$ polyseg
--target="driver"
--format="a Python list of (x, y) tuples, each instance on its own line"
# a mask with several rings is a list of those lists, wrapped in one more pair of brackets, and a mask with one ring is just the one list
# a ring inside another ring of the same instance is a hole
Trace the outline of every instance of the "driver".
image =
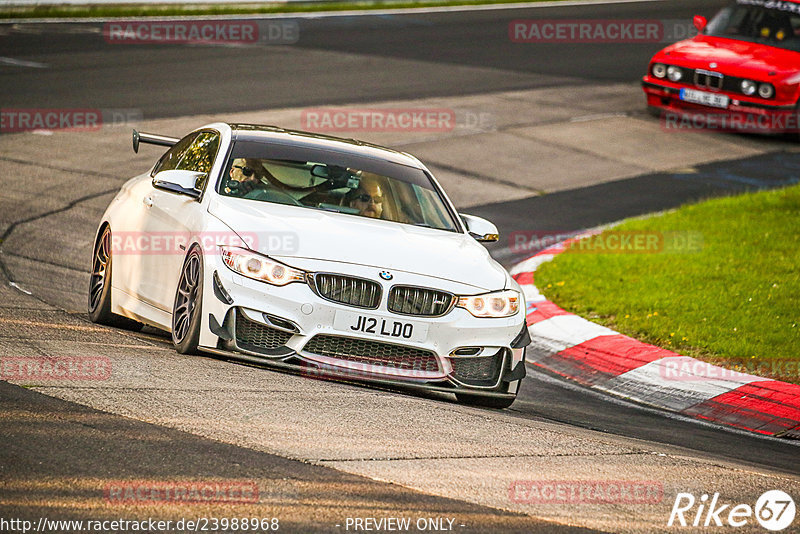
[(359, 215), (374, 218), (381, 218), (383, 211), (383, 192), (380, 184), (375, 181), (371, 180), (362, 179), (357, 188), (349, 192), (346, 198), (349, 206), (359, 210)]
[(227, 185), (229, 192), (239, 196), (243, 196), (257, 188), (266, 188), (266, 183), (261, 179), (266, 177), (267, 172), (259, 159), (249, 158), (234, 158), (230, 171), (230, 180)]

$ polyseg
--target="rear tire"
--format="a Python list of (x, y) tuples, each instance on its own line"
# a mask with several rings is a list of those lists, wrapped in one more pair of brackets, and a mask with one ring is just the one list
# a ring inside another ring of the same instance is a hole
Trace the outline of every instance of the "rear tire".
[(179, 280), (174, 303), (172, 317), (172, 339), (175, 349), (182, 354), (197, 354), (200, 334), (202, 312), (203, 278), (203, 258), (198, 247), (193, 247), (185, 259)]
[(114, 327), (137, 331), (142, 330), (143, 324), (137, 321), (112, 313), (111, 292), (112, 258), (111, 231), (109, 226), (105, 226), (96, 242), (94, 249), (87, 308), (89, 318), (92, 322)]

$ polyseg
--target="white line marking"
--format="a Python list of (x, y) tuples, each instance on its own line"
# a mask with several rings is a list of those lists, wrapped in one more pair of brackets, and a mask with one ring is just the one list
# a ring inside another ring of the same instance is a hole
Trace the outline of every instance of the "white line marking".
[(594, 114), (579, 116), (571, 118), (569, 122), (573, 123), (588, 122), (599, 120), (603, 120), (613, 118), (621, 118), (628, 117), (628, 113), (622, 112), (616, 112), (614, 113), (604, 113)]
[(22, 292), (28, 295), (32, 295), (33, 294), (29, 291), (23, 288), (16, 283), (14, 282), (9, 282), (9, 285)]
[[(684, 422), (737, 434), (741, 436), (772, 441), (794, 446), (800, 447), (800, 441), (789, 440), (745, 430), (706, 420), (693, 418), (676, 412), (669, 411), (665, 408), (654, 407), (650, 405), (645, 405), (637, 401), (619, 396), (613, 392), (601, 392), (594, 388), (581, 385), (559, 376), (554, 376), (532, 364), (526, 362), (529, 375), (535, 374), (537, 380), (560, 387), (567, 390), (578, 392), (605, 402), (635, 409), (644, 412), (664, 417), (668, 419)], [(533, 401), (523, 400), (523, 402), (535, 403)], [(560, 423), (569, 424), (564, 422)]]
[(542, 302), (547, 300), (547, 298), (539, 292), (535, 285), (526, 284), (520, 286), (523, 291), (525, 298), (526, 303), (533, 303)]
[(610, 329), (587, 320), (575, 315), (558, 315), (536, 323), (528, 327), (530, 335), (537, 343), (557, 353), (600, 336), (617, 335), (617, 333)]
[(515, 275), (528, 272), (534, 272), (544, 263), (551, 261), (556, 256), (553, 254), (538, 254), (512, 267), (509, 272), (512, 276)]
[(768, 379), (738, 373), (687, 357), (666, 357), (649, 363), (615, 377), (602, 385), (601, 389), (645, 403), (658, 405), (677, 411), (682, 411), (697, 404), (738, 388), (745, 384)]
[(0, 57), (0, 65), (5, 65), (22, 67), (37, 68), (47, 68), (50, 66), (47, 64), (38, 62), (22, 60), (12, 58), (8, 57)]
[[(408, 15), (433, 13), (523, 9), (598, 5), (613, 4), (655, 2), (662, 2), (666, 0), (569, 0), (565, 1), (532, 2), (513, 4), (496, 4), (430, 7), (422, 8), (402, 8), (371, 10), (336, 11), (328, 12), (258, 14), (250, 15), (245, 14), (233, 15), (157, 17), (159, 21), (180, 20), (219, 20), (232, 19), (237, 20), (279, 18), (295, 18), (304, 19), (363, 16)], [(88, 17), (86, 18), (15, 19), (0, 19), (0, 23), (12, 23), (16, 24), (33, 23), (95, 22), (112, 21), (138, 21), (148, 17), (134, 17), (98, 18)], [(86, 4), (86, 0), (74, 0), (78, 4)]]

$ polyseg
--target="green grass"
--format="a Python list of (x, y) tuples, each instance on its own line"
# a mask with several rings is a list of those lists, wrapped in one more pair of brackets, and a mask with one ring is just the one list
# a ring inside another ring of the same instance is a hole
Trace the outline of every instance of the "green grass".
[(588, 253), (570, 250), (536, 271), (536, 284), (547, 297), (563, 308), (640, 340), (733, 369), (800, 384), (797, 365), (786, 361), (800, 361), (800, 184), (788, 188), (710, 200), (649, 218), (626, 221), (601, 235), (606, 241), (611, 231), (655, 231), (670, 236), (701, 236), (703, 245), (695, 252), (678, 250), (633, 254)]
[(328, 11), (363, 10), (434, 7), (443, 6), (499, 4), (506, 4), (551, 1), (549, 0), (423, 0), (419, 1), (387, 0), (351, 1), (322, 0), (322, 1), (283, 3), (285, 2), (246, 4), (189, 4), (177, 5), (173, 4), (107, 5), (53, 5), (17, 6), (0, 8), (0, 19), (37, 18), (103, 18), (126, 17), (152, 17), (249, 14), (296, 13)]

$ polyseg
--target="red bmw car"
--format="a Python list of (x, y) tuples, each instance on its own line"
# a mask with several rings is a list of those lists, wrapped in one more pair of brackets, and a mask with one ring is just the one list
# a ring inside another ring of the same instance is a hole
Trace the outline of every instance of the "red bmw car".
[(653, 57), (642, 83), (650, 111), (675, 122), (677, 117), (693, 117), (688, 125), (701, 123), (719, 130), (770, 133), (789, 132), (799, 138), (798, 114), (800, 102), (800, 0), (739, 0), (723, 9), (710, 21), (695, 15), (694, 24), (700, 34), (692, 38), (668, 46)]

